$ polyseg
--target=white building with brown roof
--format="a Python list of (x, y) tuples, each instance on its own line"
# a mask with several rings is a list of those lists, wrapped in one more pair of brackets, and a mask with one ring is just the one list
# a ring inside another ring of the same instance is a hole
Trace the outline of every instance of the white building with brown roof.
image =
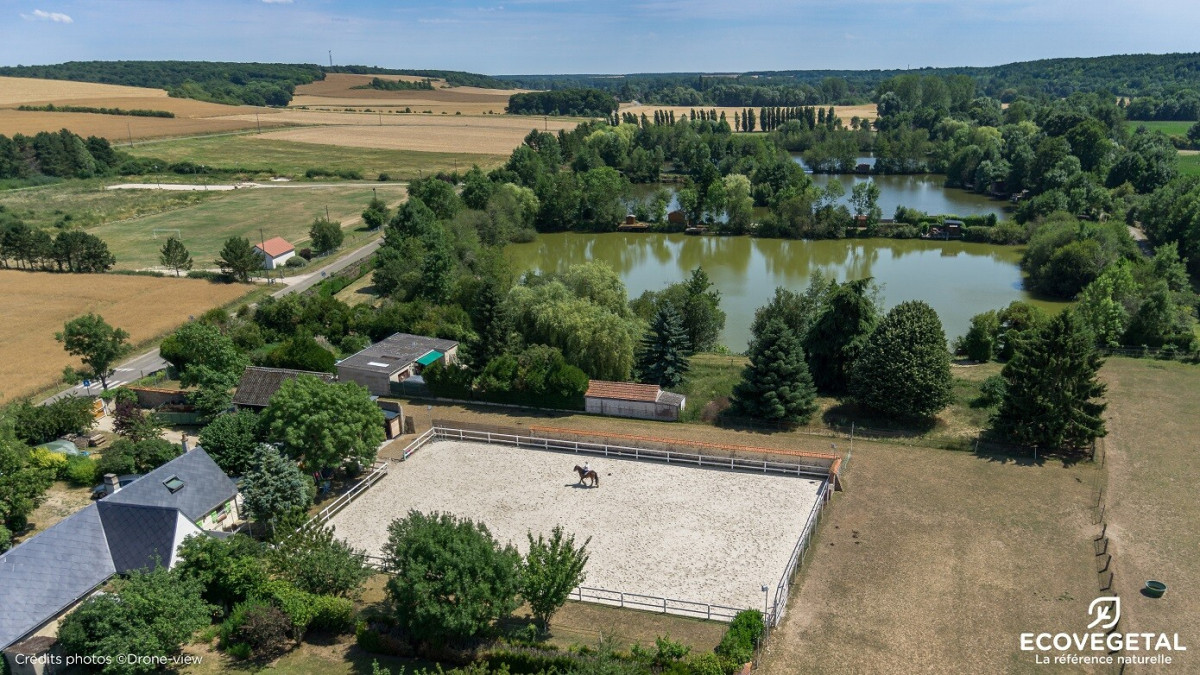
[(657, 385), (591, 380), (585, 396), (585, 411), (592, 414), (669, 421), (678, 421), (687, 399), (682, 395), (664, 391)]
[(295, 247), (281, 237), (275, 237), (255, 245), (255, 250), (263, 259), (263, 269), (273, 270), (281, 267), (291, 258), (295, 255)]

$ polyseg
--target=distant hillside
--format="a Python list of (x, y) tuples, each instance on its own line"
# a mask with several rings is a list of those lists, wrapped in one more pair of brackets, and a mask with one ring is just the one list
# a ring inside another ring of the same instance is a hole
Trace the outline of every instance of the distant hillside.
[(871, 102), (877, 84), (892, 77), (908, 74), (945, 76), (964, 75), (973, 79), (978, 93), (1009, 101), (1017, 96), (1062, 98), (1076, 92), (1107, 92), (1115, 96), (1173, 98), (1183, 90), (1200, 90), (1200, 54), (1153, 54), (1039, 60), (988, 67), (964, 67), (876, 70), (793, 70), (719, 74), (697, 73), (650, 73), (623, 75), (513, 75), (501, 77), (517, 87), (532, 89), (594, 88), (612, 92), (624, 101), (636, 100), (652, 104), (696, 106), (787, 106), (825, 104), (853, 105)]
[(336, 66), (322, 68), (325, 72), (332, 73), (366, 74), (375, 75), (403, 75), (445, 80), (449, 86), (468, 86), (489, 89), (509, 89), (516, 88), (512, 83), (490, 76), (460, 71), (407, 69), (392, 69), (368, 66)]

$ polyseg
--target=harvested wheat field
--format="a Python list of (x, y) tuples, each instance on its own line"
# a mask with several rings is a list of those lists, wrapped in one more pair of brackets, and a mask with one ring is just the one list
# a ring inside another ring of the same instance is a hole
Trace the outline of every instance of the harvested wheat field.
[(111, 324), (129, 331), (131, 344), (143, 343), (165, 334), (194, 316), (214, 307), (225, 305), (248, 293), (251, 287), (235, 284), (216, 284), (202, 280), (95, 274), (60, 274), (0, 269), (0, 315), (5, 319), (0, 325), (0, 403), (34, 393), (54, 384), (66, 366), (80, 367), (78, 359), (67, 354), (53, 336), (66, 321), (89, 312), (99, 313)]
[[(43, 131), (57, 131), (64, 128), (82, 136), (98, 136), (106, 138), (118, 145), (128, 142), (131, 137), (135, 140), (238, 131), (257, 128), (252, 114), (248, 120), (241, 116), (229, 117), (165, 118), (76, 113), (6, 110), (0, 109), (0, 134), (8, 135), (19, 134), (31, 135)], [(269, 114), (262, 114), (262, 127), (276, 127), (282, 125), (273, 120)], [(242, 108), (230, 108), (240, 113)]]
[(820, 480), (708, 469), (598, 457), (589, 461), (600, 476), (599, 488), (580, 487), (572, 467), (584, 459), (573, 454), (458, 441), (431, 442), (403, 463), (393, 464), (389, 474), (331, 520), (340, 538), (377, 556), (388, 538), (388, 524), (412, 510), (448, 512), (484, 523), (497, 539), (527, 551), (527, 532), (547, 534), (559, 524), (579, 542), (591, 536), (584, 586), (738, 608), (762, 608), (764, 582), (774, 590), (817, 497)]
[(328, 74), (324, 80), (297, 87), (291, 107), (326, 108), (366, 107), (390, 109), (410, 107), (417, 111), (431, 110), (435, 114), (460, 112), (466, 114), (503, 113), (510, 95), (524, 90), (497, 90), (472, 87), (447, 87), (444, 80), (433, 80), (434, 90), (391, 91), (370, 89), (354, 89), (353, 87), (369, 84), (374, 77), (389, 80), (417, 81), (425, 78), (406, 76)]
[[(718, 114), (725, 113), (728, 121), (733, 124), (734, 115), (735, 111), (740, 115), (744, 109), (749, 108), (754, 109), (756, 117), (759, 113), (760, 107), (680, 106), (671, 106), (647, 104), (632, 105), (622, 104), (620, 108), (621, 113), (629, 112), (639, 116), (643, 113), (652, 118), (655, 110), (674, 110), (677, 118), (684, 113), (688, 113), (692, 110), (711, 110), (715, 108)], [(844, 125), (848, 127), (851, 119), (856, 116), (862, 119), (875, 120), (878, 116), (875, 104), (866, 104), (853, 106), (834, 106), (837, 116), (842, 120)], [(827, 108), (829, 106), (818, 106)]]
[(116, 85), (33, 78), (0, 77), (0, 106), (6, 107), (30, 104), (57, 103), (68, 100), (80, 101), (87, 100), (86, 104), (101, 107), (132, 107), (128, 105), (128, 99), (168, 99), (166, 90)]
[[(329, 126), (305, 127), (265, 133), (260, 138), (272, 140), (377, 149), (506, 155), (519, 145), (533, 128), (553, 130), (575, 128), (576, 120), (543, 120), (539, 118), (508, 116), (467, 117), (463, 116), (422, 116), (414, 115), (384, 116), (374, 124), (369, 123), (374, 116), (350, 113), (293, 113), (281, 113), (281, 119), (294, 120), (309, 117)], [(355, 125), (331, 126), (334, 118), (356, 121)]]

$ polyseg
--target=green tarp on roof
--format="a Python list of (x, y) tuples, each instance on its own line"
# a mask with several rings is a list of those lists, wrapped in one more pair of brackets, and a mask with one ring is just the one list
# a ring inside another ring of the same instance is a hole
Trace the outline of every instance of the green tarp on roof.
[(416, 360), (422, 366), (428, 366), (437, 361), (443, 357), (443, 353), (437, 350), (433, 350)]

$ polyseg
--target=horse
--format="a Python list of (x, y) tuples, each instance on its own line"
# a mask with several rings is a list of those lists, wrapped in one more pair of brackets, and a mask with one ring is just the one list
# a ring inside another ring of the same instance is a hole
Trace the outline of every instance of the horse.
[(583, 484), (585, 480), (590, 478), (592, 480), (591, 487), (598, 487), (599, 479), (598, 473), (594, 470), (590, 469), (586, 470), (582, 467), (577, 465), (573, 469), (579, 474), (579, 483)]

